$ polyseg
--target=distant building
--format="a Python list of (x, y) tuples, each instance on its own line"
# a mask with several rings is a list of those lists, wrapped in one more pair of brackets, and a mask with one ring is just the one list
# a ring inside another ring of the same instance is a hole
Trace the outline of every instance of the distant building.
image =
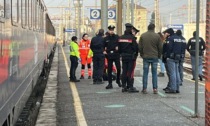
[[(186, 39), (188, 41), (192, 36), (193, 38), (193, 32), (196, 31), (196, 23), (186, 23), (185, 25), (184, 23), (184, 28), (183, 35)], [(206, 36), (206, 23), (200, 23), (199, 26), (200, 26), (199, 31), (199, 36), (203, 38), (205, 41), (206, 37), (205, 34)]]

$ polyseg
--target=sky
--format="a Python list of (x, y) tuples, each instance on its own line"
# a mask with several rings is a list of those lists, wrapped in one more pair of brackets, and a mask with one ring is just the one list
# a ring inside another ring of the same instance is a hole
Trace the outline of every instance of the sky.
[[(165, 24), (169, 24), (170, 22), (170, 17), (171, 19), (172, 24), (180, 24), (187, 23), (188, 15), (187, 17), (188, 11), (187, 9), (188, 5), (188, 0), (158, 0), (160, 1), (159, 6), (160, 14), (162, 23)], [(133, 0), (135, 1), (139, 4), (144, 7), (148, 10), (148, 17), (150, 20), (151, 14), (154, 10), (154, 0)], [(100, 6), (100, 2), (101, 0), (83, 0), (84, 7), (84, 16), (85, 14), (88, 18), (90, 14), (90, 8), (92, 8), (96, 5), (95, 2), (97, 1), (97, 5)], [(69, 5), (69, 0), (48, 0), (44, 0), (47, 7), (58, 6), (65, 6)], [(48, 8), (49, 15), (58, 15), (61, 13), (60, 9), (50, 8)], [(192, 0), (194, 4), (193, 10), (192, 20), (195, 20), (195, 8), (196, 0)], [(116, 3), (116, 2), (112, 0), (108, 0), (110, 6), (111, 5)], [(70, 0), (71, 2), (71, 6), (74, 7), (73, 4), (73, 0)], [(204, 8), (205, 2), (206, 0), (202, 0), (204, 4), (203, 5)], [(203, 8), (203, 12), (205, 11)], [(205, 14), (204, 12), (203, 14)], [(170, 16), (171, 14), (171, 18)], [(203, 16), (204, 18), (204, 15)], [(149, 20), (148, 21), (149, 23)]]

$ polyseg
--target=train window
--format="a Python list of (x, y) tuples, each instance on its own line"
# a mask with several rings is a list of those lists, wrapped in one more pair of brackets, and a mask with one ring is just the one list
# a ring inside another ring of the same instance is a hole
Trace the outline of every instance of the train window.
[(28, 17), (29, 27), (32, 28), (32, 8), (33, 10), (32, 4), (32, 0), (28, 0)]
[(12, 5), (11, 3), (12, 7), (11, 6), (12, 9), (12, 22), (13, 24), (18, 22), (18, 0), (12, 0)]
[(39, 0), (37, 0), (37, 2), (36, 6), (37, 4), (36, 9), (36, 29), (39, 29), (39, 27), (40, 15), (39, 10), (40, 12), (39, 4)]
[(5, 0), (0, 0), (0, 17), (5, 17)]
[(44, 28), (43, 24), (44, 14), (44, 9), (42, 4), (41, 9), (41, 24), (40, 22), (41, 28), (41, 32), (43, 32)]
[(36, 27), (36, 1), (33, 0), (33, 4), (32, 2), (33, 8), (33, 28), (35, 31)]
[(21, 22), (23, 27), (25, 27), (27, 24), (27, 6), (26, 8), (27, 1), (26, 0), (22, 0), (21, 5)]

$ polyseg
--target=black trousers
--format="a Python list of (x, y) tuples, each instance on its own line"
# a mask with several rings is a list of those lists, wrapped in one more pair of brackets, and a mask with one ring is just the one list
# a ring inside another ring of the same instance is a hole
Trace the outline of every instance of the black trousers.
[(128, 88), (126, 87), (131, 88), (133, 87), (132, 78), (133, 78), (132, 75), (133, 68), (134, 64), (134, 60), (130, 59), (131, 60), (122, 60), (122, 71), (123, 69), (122, 74), (122, 87), (124, 88)]
[(104, 66), (104, 58), (105, 58), (103, 54), (94, 54), (93, 59), (93, 80), (94, 82), (98, 81), (102, 81)]
[(108, 80), (109, 84), (112, 84), (112, 72), (113, 62), (114, 62), (117, 69), (117, 77), (116, 81), (120, 81), (121, 68), (120, 59), (121, 58), (116, 58), (112, 59), (108, 58)]
[(70, 79), (72, 80), (76, 80), (76, 75), (75, 75), (77, 67), (78, 67), (78, 58), (75, 56), (70, 56), (71, 65), (70, 70)]

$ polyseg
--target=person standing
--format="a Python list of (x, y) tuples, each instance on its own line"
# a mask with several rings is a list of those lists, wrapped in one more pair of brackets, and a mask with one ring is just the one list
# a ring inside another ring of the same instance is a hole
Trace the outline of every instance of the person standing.
[[(193, 77), (192, 80), (195, 80), (195, 62), (196, 58), (195, 60), (196, 44), (196, 31), (193, 32), (193, 37), (189, 39), (188, 43), (187, 44), (187, 50), (190, 54), (191, 58), (192, 72)], [(206, 49), (204, 40), (202, 39), (204, 38), (199, 37), (199, 68), (198, 66), (199, 70), (199, 78), (201, 82), (203, 80), (202, 75), (203, 77), (202, 71), (203, 67), (202, 63), (204, 51)]]
[[(160, 59), (158, 59), (160, 66), (160, 70), (161, 70), (158, 75), (158, 77), (164, 77), (165, 75), (165, 66), (163, 62), (162, 61), (162, 54)], [(163, 44), (164, 44), (164, 40), (165, 42), (164, 37), (161, 32), (158, 32), (159, 37), (160, 36), (162, 43)]]
[(182, 40), (182, 46), (181, 55), (181, 59), (179, 63), (178, 68), (180, 76), (180, 80), (181, 80), (180, 86), (182, 86), (183, 80), (183, 72), (184, 70), (183, 65), (185, 57), (186, 45), (186, 40), (182, 35), (182, 31), (181, 30), (177, 30), (176, 33), (176, 35), (180, 37)]
[(132, 33), (132, 30), (133, 26), (129, 23), (125, 23), (126, 29), (123, 35), (119, 37), (119, 41), (118, 39), (119, 45), (119, 51), (122, 58), (122, 88), (122, 92), (128, 92), (133, 93), (140, 92), (133, 86), (132, 79), (132, 70), (134, 62), (135, 56), (136, 50), (137, 52), (136, 47), (137, 43), (135, 38)]
[(88, 69), (88, 79), (91, 79), (92, 73), (91, 65), (92, 59), (92, 57), (88, 57), (88, 55), (90, 48), (90, 40), (88, 38), (88, 34), (84, 33), (86, 34), (83, 34), (82, 39), (79, 44), (79, 48), (81, 61), (81, 75), (80, 79), (84, 79), (85, 71), (85, 67), (87, 63)]
[(176, 35), (174, 32), (175, 31), (171, 28), (170, 28), (163, 32), (168, 36), (168, 37), (164, 46), (163, 50), (163, 54), (167, 64), (167, 70), (169, 77), (169, 82), (167, 88), (165, 89), (165, 93), (179, 93), (179, 86), (181, 82), (180, 80), (180, 76), (178, 68), (179, 63), (181, 59), (182, 51), (182, 47), (183, 45), (181, 37)]
[(103, 75), (104, 63), (104, 57), (105, 59), (104, 52), (104, 40), (103, 35), (104, 37), (104, 31), (103, 29), (99, 29), (99, 30), (98, 34), (94, 37), (93, 37), (91, 41), (90, 48), (92, 50), (93, 54), (93, 84), (103, 84), (102, 79)]
[(146, 94), (147, 92), (147, 88), (149, 67), (151, 64), (152, 70), (152, 75), (153, 93), (156, 94), (157, 94), (158, 90), (157, 92), (158, 85), (157, 80), (157, 68), (158, 60), (161, 56), (162, 48), (162, 42), (159, 35), (154, 32), (155, 26), (155, 25), (151, 23), (148, 27), (148, 31), (142, 34), (140, 38), (139, 44), (140, 54), (143, 59), (143, 86), (142, 93)]
[(80, 56), (78, 55), (80, 55), (79, 51), (79, 47), (77, 42), (77, 38), (78, 37), (74, 36), (70, 39), (72, 40), (70, 43), (70, 59), (71, 63), (70, 72), (70, 81), (73, 82), (78, 82), (81, 80), (77, 80), (75, 73), (78, 66), (78, 62), (80, 61)]
[(107, 28), (109, 29), (108, 34), (105, 38), (104, 40), (105, 42), (105, 52), (107, 56), (108, 62), (108, 86), (107, 84), (106, 89), (111, 89), (113, 88), (112, 83), (112, 74), (113, 62), (115, 62), (115, 65), (117, 69), (117, 74), (116, 83), (117, 83), (119, 87), (121, 87), (120, 76), (121, 72), (120, 57), (119, 51), (118, 48), (118, 40), (119, 36), (114, 33), (115, 26), (111, 25)]
[[(136, 49), (135, 48), (136, 51), (134, 55), (133, 64), (131, 78), (132, 82), (132, 86), (134, 83), (134, 71), (136, 66), (136, 62), (138, 55), (139, 50), (138, 45), (136, 42)], [(137, 33), (141, 30), (139, 30), (133, 26), (132, 31), (133, 36), (134, 36), (136, 41), (137, 41), (137, 36), (136, 38)]]

